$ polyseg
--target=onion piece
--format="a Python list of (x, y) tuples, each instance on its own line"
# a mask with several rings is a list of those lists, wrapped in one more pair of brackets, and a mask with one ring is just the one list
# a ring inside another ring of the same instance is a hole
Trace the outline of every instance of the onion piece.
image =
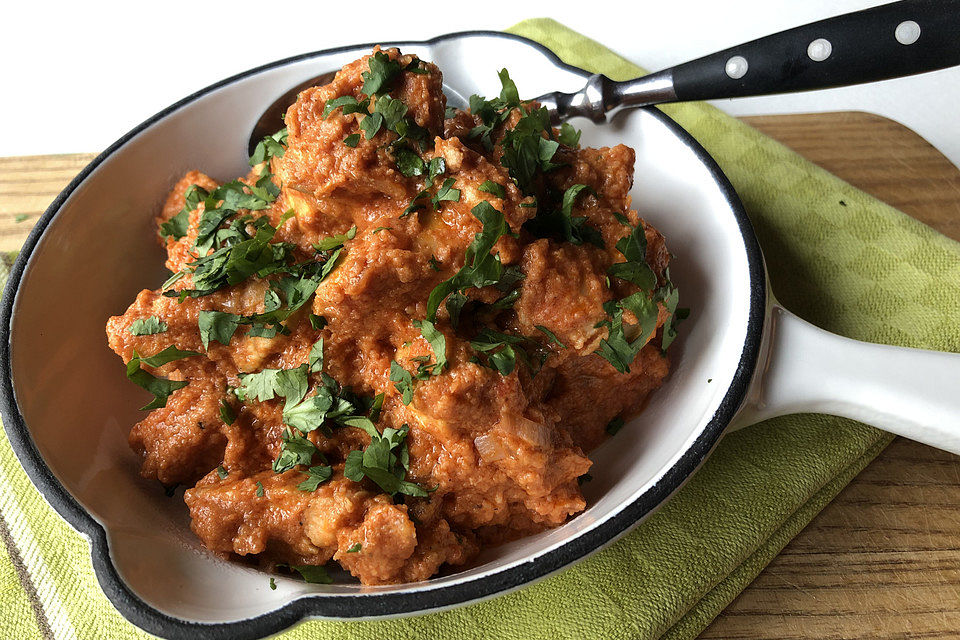
[(509, 457), (510, 454), (501, 439), (490, 433), (485, 434), (474, 438), (474, 444), (481, 458), (486, 462), (494, 462)]
[(534, 447), (544, 450), (548, 450), (552, 448), (552, 435), (550, 430), (547, 426), (531, 420), (519, 415), (507, 416), (505, 415), (501, 417), (500, 425), (505, 431), (514, 433), (528, 444)]

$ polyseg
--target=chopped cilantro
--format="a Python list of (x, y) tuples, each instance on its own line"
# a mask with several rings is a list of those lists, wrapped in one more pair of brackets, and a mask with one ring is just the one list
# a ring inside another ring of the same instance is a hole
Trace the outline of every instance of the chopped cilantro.
[[(244, 239), (234, 239), (212, 253), (201, 257), (188, 264), (184, 272), (193, 274), (193, 289), (177, 291), (173, 290), (165, 291), (164, 295), (170, 297), (178, 297), (182, 300), (185, 296), (198, 297), (208, 295), (220, 289), (243, 281), (254, 274), (275, 272), (284, 268), (290, 249), (288, 245), (270, 243), (275, 231), (265, 216), (248, 223), (255, 228), (255, 235), (249, 236), (240, 229), (234, 230)], [(179, 277), (175, 275), (164, 286), (168, 286)]]
[(179, 240), (187, 235), (189, 224), (189, 213), (182, 210), (166, 221), (160, 224), (159, 229), (160, 235), (165, 238), (171, 238), (175, 240)]
[(426, 182), (427, 186), (432, 186), (434, 180), (446, 171), (445, 159), (440, 156), (431, 159), (427, 165), (427, 180)]
[(501, 199), (506, 199), (506, 191), (504, 186), (491, 180), (487, 180), (480, 185), (479, 190), (485, 192), (489, 193)]
[(383, 124), (383, 115), (379, 113), (374, 112), (364, 118), (360, 123), (360, 128), (364, 131), (366, 139), (371, 140), (379, 131)]
[(361, 76), (364, 81), (361, 92), (368, 96), (380, 95), (385, 92), (392, 81), (401, 71), (401, 66), (397, 61), (391, 60), (386, 53), (379, 51), (368, 58), (368, 71), (361, 72)]
[(286, 424), (305, 433), (322, 427), (330, 411), (334, 406), (334, 397), (326, 387), (320, 387), (317, 393), (306, 398), (297, 404), (284, 408), (283, 419)]
[(326, 119), (336, 108), (341, 108), (343, 115), (348, 115), (352, 113), (368, 113), (369, 100), (365, 99), (361, 101), (357, 101), (355, 97), (351, 95), (345, 95), (329, 100), (325, 103), (322, 118)]
[(447, 367), (446, 348), (446, 343), (444, 334), (437, 329), (432, 322), (425, 320), (414, 320), (412, 324), (421, 331), (421, 333), (430, 345), (435, 355), (435, 364), (429, 367), (425, 367), (424, 370), (435, 376), (440, 374)]
[(370, 406), (369, 413), (369, 418), (373, 423), (379, 420), (380, 415), (385, 398), (385, 394), (383, 392), (376, 394)]
[(413, 177), (423, 175), (427, 167), (426, 163), (423, 160), (418, 154), (406, 147), (401, 147), (395, 150), (395, 157), (398, 170), (406, 177)]
[(437, 272), (441, 271), (440, 270), (440, 265), (435, 255), (432, 254), (428, 262), (429, 268)]
[(128, 329), (129, 333), (135, 336), (142, 336), (162, 333), (168, 330), (168, 325), (156, 316), (151, 316), (135, 320)]
[(486, 355), (489, 365), (504, 376), (510, 375), (515, 368), (518, 355), (523, 359), (529, 361), (527, 354), (522, 346), (529, 341), (525, 337), (506, 334), (485, 327), (481, 332), (470, 341), (470, 346), (475, 350)]
[(551, 162), (560, 144), (542, 136), (551, 134), (549, 114), (545, 107), (529, 111), (521, 116), (514, 128), (505, 131), (501, 144), (502, 151), (501, 164), (508, 169), (510, 175), (524, 194), (532, 195), (535, 191), (537, 174), (551, 170), (559, 166)]
[(220, 405), (219, 414), (221, 418), (226, 425), (232, 425), (236, 419), (236, 411), (226, 399), (222, 399)]
[(256, 373), (240, 374), (241, 390), (247, 398), (263, 402), (278, 396), (285, 398), (285, 410), (300, 402), (306, 393), (308, 385), (307, 377), (308, 365), (304, 364), (298, 367), (290, 369), (265, 369)]
[(427, 491), (415, 483), (404, 480), (409, 467), (409, 455), (406, 440), (410, 428), (405, 423), (400, 429), (386, 428), (381, 435), (375, 431), (371, 436), (371, 442), (363, 451), (355, 450), (350, 452), (346, 458), (344, 474), (348, 479), (359, 482), (365, 477), (377, 484), (382, 490), (390, 495), (398, 493), (418, 497), (427, 497)]
[(181, 211), (159, 226), (159, 231), (161, 236), (165, 238), (171, 238), (178, 240), (186, 236), (189, 224), (189, 213), (197, 208), (199, 205), (209, 194), (206, 190), (196, 185), (190, 185), (184, 193), (184, 205)]
[(574, 148), (578, 146), (581, 135), (582, 132), (576, 129), (569, 123), (565, 122), (561, 124), (558, 137), (558, 141), (562, 144), (569, 147)]
[(222, 465), (216, 468), (216, 470), (217, 474), (220, 479), (224, 479), (228, 477), (228, 472), (226, 471)]
[(279, 194), (279, 188), (272, 182), (272, 176), (265, 168), (264, 172), (253, 186), (239, 180), (226, 183), (208, 193), (198, 188), (198, 193), (202, 193), (204, 208), (197, 226), (198, 233), (193, 249), (203, 256), (221, 240), (225, 242), (241, 235), (238, 225), (232, 225), (226, 229), (220, 230), (222, 224), (243, 208), (250, 211), (267, 209)]
[[(154, 400), (140, 409), (149, 410), (165, 407), (169, 396), (175, 391), (188, 385), (188, 381), (174, 381), (156, 377), (140, 367), (141, 362), (156, 367), (179, 358), (200, 355), (195, 352), (181, 352), (174, 347), (170, 347), (150, 358), (143, 358), (135, 351), (132, 359), (128, 362), (126, 372), (128, 379), (140, 386), (154, 395)], [(172, 357), (168, 360), (158, 357), (172, 349), (178, 353), (186, 354)]]
[(135, 358), (139, 358), (140, 362), (152, 367), (158, 367), (173, 361), (188, 357), (202, 355), (196, 351), (181, 350), (172, 345), (154, 355), (149, 357), (140, 357), (135, 354)]
[[(611, 300), (604, 304), (604, 308), (610, 318), (599, 324), (608, 328), (608, 337), (602, 340), (596, 353), (602, 356), (622, 374), (630, 371), (629, 366), (655, 330), (658, 313), (658, 304), (644, 292), (640, 291), (621, 300)], [(628, 339), (623, 322), (623, 310), (631, 311), (638, 320), (637, 335), (632, 340)]]
[(354, 133), (346, 136), (343, 141), (344, 145), (351, 148), (354, 148), (358, 146), (360, 139), (360, 134)]
[(312, 347), (309, 353), (308, 360), (309, 370), (312, 374), (322, 370), (324, 362), (323, 350), (324, 344), (322, 336)]
[(667, 312), (672, 316), (664, 328), (661, 343), (661, 349), (665, 352), (677, 336), (677, 332), (676, 328), (679, 323), (689, 317), (690, 308), (678, 308), (679, 296), (677, 290), (669, 280), (669, 274), (667, 274), (667, 283), (658, 292), (658, 296), (664, 302)]
[(633, 283), (645, 291), (651, 291), (656, 285), (657, 279), (655, 274), (646, 261), (646, 253), (647, 245), (645, 232), (642, 224), (638, 224), (629, 235), (622, 238), (616, 243), (616, 248), (624, 257), (626, 261), (612, 264), (607, 272), (611, 275)]
[(457, 202), (460, 200), (461, 190), (452, 188), (455, 183), (455, 178), (447, 178), (439, 188), (435, 194), (431, 199), (434, 209), (438, 209), (440, 201), (452, 201)]
[(509, 232), (509, 228), (502, 213), (485, 201), (482, 201), (472, 208), (471, 213), (480, 220), (483, 225), (482, 231), (476, 235), (466, 251), (464, 266), (451, 278), (440, 283), (431, 292), (428, 298), (427, 313), (426, 319), (432, 322), (436, 320), (436, 313), (441, 302), (457, 290), (461, 292), (472, 287), (479, 288), (495, 284), (499, 281), (502, 273), (502, 267), (499, 255), (489, 254), (499, 238)]
[(269, 581), (269, 586), (271, 590), (275, 590), (277, 589), (277, 585), (275, 579), (276, 578), (271, 577)]
[(520, 103), (519, 93), (515, 83), (510, 77), (508, 72), (505, 68), (498, 71), (498, 76), (501, 82), (502, 89), (499, 97), (506, 108), (519, 107)]
[(392, 361), (390, 371), (390, 380), (394, 382), (396, 390), (402, 394), (402, 400), (404, 405), (409, 405), (413, 398), (413, 381), (412, 374), (395, 361)]
[(611, 436), (616, 434), (624, 425), (624, 420), (620, 417), (615, 417), (608, 423), (605, 430)]
[(535, 328), (545, 334), (549, 340), (564, 349), (568, 348), (558, 339), (558, 337), (554, 333), (544, 326), (540, 325), (535, 325)]
[(327, 251), (335, 249), (344, 245), (348, 240), (352, 240), (356, 236), (357, 228), (354, 224), (347, 232), (321, 239), (320, 242), (313, 244), (314, 248), (319, 251)]
[(273, 472), (280, 474), (293, 468), (298, 465), (310, 465), (314, 455), (319, 453), (316, 447), (310, 440), (288, 428), (282, 432), (280, 453), (272, 465)]
[(329, 479), (332, 475), (332, 467), (328, 465), (311, 466), (306, 472), (309, 477), (296, 486), (300, 491), (311, 492), (316, 490), (320, 484)]
[(310, 313), (309, 316), (309, 320), (311, 327), (315, 330), (321, 330), (327, 325), (327, 321), (324, 316)]
[(564, 191), (560, 207), (546, 206), (540, 209), (536, 217), (529, 221), (525, 226), (532, 234), (538, 237), (553, 237), (577, 245), (581, 245), (588, 242), (601, 248), (605, 246), (602, 236), (594, 226), (587, 224), (588, 218), (584, 216), (572, 216), (573, 207), (578, 196), (582, 193), (596, 194), (592, 188), (584, 184), (575, 184)]
[(261, 482), (257, 481), (255, 487), (256, 485), (256, 496), (259, 497), (263, 497), (264, 495), (264, 488)]
[(356, 553), (362, 550), (362, 544), (358, 541), (345, 551), (345, 553)]
[(312, 565), (288, 565), (290, 569), (298, 572), (306, 583), (330, 584), (334, 581), (329, 575), (324, 567)]
[(202, 343), (205, 349), (209, 349), (209, 343), (211, 339), (224, 345), (228, 345), (240, 323), (241, 317), (230, 313), (205, 310), (198, 313), (198, 326)]
[(417, 193), (399, 217), (401, 219), (420, 209), (425, 208), (425, 203), (420, 201), (427, 199), (429, 195), (428, 190), (422, 190)]
[(264, 137), (257, 145), (248, 163), (251, 167), (270, 160), (271, 157), (283, 157), (285, 150), (285, 146), (288, 135), (287, 129), (285, 128), (272, 135)]
[(397, 132), (399, 123), (403, 120), (409, 108), (400, 100), (387, 95), (383, 95), (378, 97), (374, 105), (374, 114), (380, 114), (382, 117), (382, 126), (391, 131)]
[(392, 230), (393, 228), (394, 227), (384, 226), (381, 226), (374, 228), (371, 233), (374, 235), (382, 231), (387, 230)]

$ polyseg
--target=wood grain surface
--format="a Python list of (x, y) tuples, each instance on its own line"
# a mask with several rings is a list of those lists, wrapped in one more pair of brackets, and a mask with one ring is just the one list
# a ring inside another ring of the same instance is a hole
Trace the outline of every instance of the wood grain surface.
[[(960, 638), (960, 458), (899, 438), (858, 476), (758, 577), (702, 634), (702, 638), (777, 640), (845, 639)], [(751, 117), (744, 120), (851, 183), (932, 226), (960, 241), (960, 170), (910, 130), (876, 115), (848, 113)], [(0, 158), (0, 251), (17, 248), (44, 209), (94, 154)]]

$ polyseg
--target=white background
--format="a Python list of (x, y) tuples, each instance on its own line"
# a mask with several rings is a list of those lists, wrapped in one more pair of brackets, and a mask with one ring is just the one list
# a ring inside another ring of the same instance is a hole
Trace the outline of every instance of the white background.
[[(457, 30), (505, 28), (525, 18), (549, 16), (602, 43), (651, 71), (803, 23), (883, 3), (877, 0), (691, 0), (622, 2), (528, 2), (493, 0), (478, 2), (385, 2), (346, 0), (227, 2), (183, 1), (106, 3), (17, 0), (4, 6), (0, 58), (4, 61), (0, 122), (0, 156), (10, 155), (99, 151), (158, 110), (198, 89), (245, 69), (295, 54), (359, 42), (422, 39)], [(899, 121), (920, 133), (960, 166), (960, 130), (957, 106), (960, 102), (960, 67), (930, 74), (863, 86), (781, 96), (720, 101), (715, 104), (731, 114), (749, 114), (849, 110), (871, 111)]]

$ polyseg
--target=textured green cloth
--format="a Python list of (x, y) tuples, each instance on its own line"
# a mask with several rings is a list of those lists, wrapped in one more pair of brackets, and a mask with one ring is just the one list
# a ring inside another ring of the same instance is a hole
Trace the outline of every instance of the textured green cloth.
[[(694, 478), (669, 502), (633, 532), (604, 551), (555, 576), (511, 594), (452, 611), (396, 621), (346, 622), (310, 621), (280, 635), (289, 639), (324, 638), (617, 638), (693, 638), (851, 478), (889, 442), (890, 436), (850, 421), (815, 415), (781, 418), (728, 436)], [(703, 104), (690, 104), (664, 109), (699, 139), (722, 166), (743, 199), (762, 243), (777, 296), (787, 307), (824, 328), (858, 339), (956, 351), (960, 350), (960, 331), (954, 321), (960, 304), (960, 246), (846, 184), (746, 126)], [(97, 586), (90, 563), (88, 543), (53, 512), (30, 484), (5, 439), (0, 444), (0, 531), (7, 553), (0, 553), (0, 638), (70, 637), (123, 639), (145, 637), (114, 610)], [(571, 64), (621, 80), (639, 75), (639, 69), (596, 44), (549, 20), (532, 20), (510, 30), (542, 42)]]

